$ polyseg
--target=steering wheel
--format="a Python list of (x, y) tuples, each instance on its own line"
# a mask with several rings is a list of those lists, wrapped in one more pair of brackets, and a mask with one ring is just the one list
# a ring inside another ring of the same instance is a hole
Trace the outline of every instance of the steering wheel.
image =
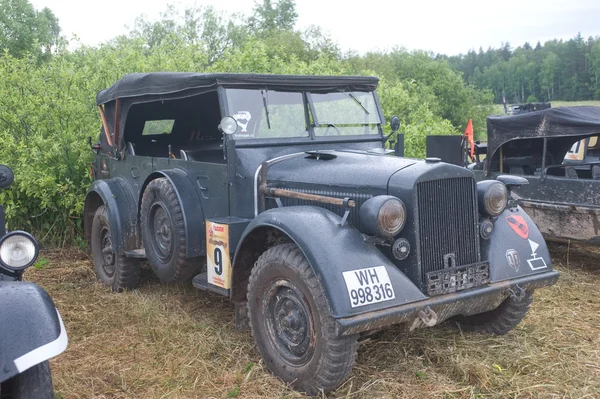
[(327, 128), (324, 133), (324, 136), (328, 136), (329, 135), (328, 133), (330, 129), (331, 128), (333, 127), (335, 131), (337, 136), (340, 136), (341, 134), (339, 130), (335, 125), (331, 123), (328, 123), (326, 124)]

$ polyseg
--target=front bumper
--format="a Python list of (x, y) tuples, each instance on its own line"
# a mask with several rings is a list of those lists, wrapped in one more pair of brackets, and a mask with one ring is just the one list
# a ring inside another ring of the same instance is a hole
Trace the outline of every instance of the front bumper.
[(411, 321), (418, 317), (418, 313), (429, 308), (438, 315), (437, 324), (456, 315), (471, 315), (485, 312), (497, 308), (510, 294), (510, 290), (518, 290), (517, 286), (527, 291), (555, 284), (559, 277), (560, 273), (556, 271), (547, 272), (499, 282), (491, 283), (485, 286), (455, 293), (437, 296), (421, 301), (344, 318), (337, 319), (337, 335), (348, 335), (373, 330), (392, 325)]

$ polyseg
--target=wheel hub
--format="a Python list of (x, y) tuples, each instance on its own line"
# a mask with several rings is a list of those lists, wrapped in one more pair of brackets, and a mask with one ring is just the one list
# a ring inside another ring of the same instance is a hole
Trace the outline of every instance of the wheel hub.
[(287, 361), (294, 365), (301, 365), (307, 362), (312, 353), (314, 345), (314, 339), (311, 335), (312, 329), (312, 323), (308, 306), (302, 294), (294, 285), (287, 281), (283, 282), (279, 281), (270, 291), (270, 295), (266, 301), (267, 329), (272, 342)]
[(109, 230), (105, 227), (100, 231), (101, 255), (101, 265), (104, 271), (108, 277), (113, 277), (115, 270), (115, 255), (112, 244), (112, 238)]
[(155, 252), (162, 261), (167, 261), (171, 257), (173, 246), (173, 233), (172, 222), (169, 214), (164, 205), (160, 202), (153, 205), (150, 210), (150, 227), (152, 232), (154, 233), (151, 239)]

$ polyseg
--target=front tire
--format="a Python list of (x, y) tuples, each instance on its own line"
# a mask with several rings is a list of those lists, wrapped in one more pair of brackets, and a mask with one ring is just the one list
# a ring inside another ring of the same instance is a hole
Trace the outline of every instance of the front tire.
[(526, 292), (522, 298), (518, 299), (511, 296), (504, 300), (496, 309), (479, 314), (468, 316), (459, 316), (454, 319), (458, 327), (463, 330), (496, 335), (502, 335), (506, 334), (517, 326), (523, 319), (529, 310), (533, 297), (533, 292)]
[(1, 384), (0, 389), (0, 397), (3, 399), (54, 399), (54, 394), (50, 368), (48, 361), (44, 361), (15, 376)]
[(251, 330), (258, 349), (265, 363), (271, 372), (300, 391), (312, 395), (333, 390), (344, 382), (354, 366), (358, 345), (358, 335), (340, 336), (336, 334), (335, 323), (321, 284), (313, 272), (308, 262), (295, 244), (281, 244), (267, 250), (260, 256), (251, 273), (248, 288), (248, 307)]
[(91, 253), (94, 264), (96, 275), (101, 282), (110, 287), (116, 292), (120, 292), (126, 289), (133, 289), (138, 286), (140, 277), (140, 263), (138, 259), (127, 258), (124, 254), (117, 254), (113, 248), (113, 240), (111, 232), (111, 228), (108, 218), (108, 209), (103, 205), (97, 209), (92, 222), (91, 235)]
[(163, 282), (167, 283), (187, 280), (199, 272), (199, 258), (186, 258), (186, 251), (187, 243), (182, 209), (173, 186), (166, 178), (159, 178), (150, 182), (145, 190), (142, 198), (140, 218), (142, 237), (147, 257), (156, 276)]

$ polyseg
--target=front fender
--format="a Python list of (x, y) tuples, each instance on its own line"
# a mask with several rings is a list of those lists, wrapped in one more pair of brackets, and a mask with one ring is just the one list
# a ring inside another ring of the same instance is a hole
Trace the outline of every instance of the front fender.
[(63, 352), (67, 348), (68, 338), (62, 320), (50, 296), (40, 287), (35, 284), (27, 282), (0, 282), (0, 383), (30, 368)]
[[(289, 237), (302, 251), (322, 285), (328, 300), (333, 317), (338, 318), (356, 315), (422, 300), (427, 298), (382, 252), (372, 245), (365, 242), (361, 233), (353, 227), (346, 224), (342, 227), (340, 217), (332, 212), (322, 208), (307, 206), (291, 206), (267, 210), (260, 214), (247, 226), (238, 245), (234, 262), (234, 274), (238, 253), (244, 242), (256, 229), (266, 226), (279, 230)], [(389, 276), (395, 295), (394, 299), (358, 307), (351, 307), (351, 299), (342, 273), (383, 265)]]
[(183, 217), (187, 244), (186, 255), (189, 258), (199, 256), (205, 254), (206, 250), (206, 240), (205, 219), (200, 200), (193, 182), (183, 170), (179, 169), (172, 169), (153, 172), (145, 182), (140, 194), (139, 203), (141, 207), (141, 197), (147, 184), (154, 179), (161, 177), (166, 177), (176, 191), (178, 201), (182, 208)]
[[(91, 221), (97, 206), (95, 199), (99, 196), (103, 204), (107, 207), (112, 239), (112, 244), (116, 253), (121, 253), (126, 250), (134, 249), (138, 248), (137, 221), (137, 215), (136, 202), (130, 188), (125, 179), (119, 178), (113, 178), (111, 179), (97, 180), (93, 182), (86, 196), (84, 210), (85, 219), (90, 226), (86, 225), (86, 234), (91, 233)], [(87, 237), (89, 243), (90, 237)]]
[(545, 241), (541, 233), (531, 218), (521, 207), (507, 209), (497, 217), (494, 223), (494, 229), (489, 240), (484, 240), (482, 244), (482, 257), (490, 262), (490, 282), (496, 282), (544, 272), (552, 271), (551, 258)]

